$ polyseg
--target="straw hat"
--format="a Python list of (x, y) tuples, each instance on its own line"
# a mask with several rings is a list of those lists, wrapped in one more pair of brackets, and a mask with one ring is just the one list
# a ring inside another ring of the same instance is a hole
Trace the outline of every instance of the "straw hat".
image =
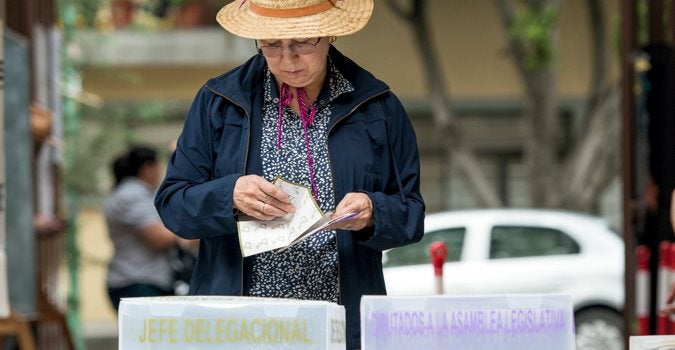
[(221, 9), (217, 15), (217, 20), (221, 26), (230, 32), (241, 37), (253, 39), (280, 39), (309, 38), (331, 36), (341, 36), (355, 33), (366, 25), (372, 13), (374, 4), (373, 0), (235, 0)]

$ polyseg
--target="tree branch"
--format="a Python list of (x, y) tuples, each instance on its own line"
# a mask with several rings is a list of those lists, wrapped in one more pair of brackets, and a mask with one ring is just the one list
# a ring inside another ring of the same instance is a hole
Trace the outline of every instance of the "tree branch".
[(606, 51), (606, 36), (604, 16), (602, 5), (599, 0), (586, 0), (588, 11), (588, 18), (591, 30), (591, 66), (592, 68), (590, 86), (589, 98), (587, 102), (586, 115), (581, 130), (585, 130), (590, 121), (589, 115), (592, 115), (599, 101), (601, 94), (606, 93), (606, 84), (608, 73), (607, 67), (609, 66), (607, 63), (608, 59)]
[(592, 68), (589, 95), (584, 113), (573, 148), (567, 157), (561, 170), (561, 190), (555, 200), (561, 207), (578, 210), (591, 211), (595, 207), (598, 197), (606, 188), (618, 171), (620, 146), (617, 141), (620, 137), (620, 122), (615, 116), (619, 114), (619, 89), (615, 87), (607, 92), (607, 67), (606, 36), (604, 14), (601, 2), (597, 0), (587, 0), (588, 16), (591, 33), (591, 52)]
[[(387, 0), (387, 4), (388, 4), (392, 12), (393, 12), (407, 22), (411, 23), (411, 25), (414, 21), (415, 17), (414, 18), (415, 14), (411, 11), (408, 11), (404, 10), (402, 6), (395, 0)], [(411, 0), (414, 1), (416, 0)]]
[(471, 151), (465, 147), (460, 126), (454, 115), (454, 110), (450, 103), (450, 94), (446, 86), (441, 64), (438, 59), (438, 54), (432, 38), (431, 32), (425, 10), (426, 0), (413, 0), (411, 14), (406, 14), (394, 0), (387, 0), (393, 11), (408, 21), (412, 28), (415, 40), (425, 73), (432, 113), (433, 118), (439, 132), (442, 136), (443, 148), (448, 158), (456, 161), (456, 167), (465, 177), (477, 195), (481, 205), (488, 207), (498, 207), (502, 205), (494, 185), (490, 183), (485, 173), (481, 168), (478, 161)]
[(591, 211), (594, 207), (600, 194), (605, 190), (610, 182), (619, 171), (620, 159), (620, 147), (621, 125), (619, 116), (620, 100), (620, 89), (616, 87), (601, 98), (590, 119), (589, 130), (582, 139), (578, 140), (563, 168), (559, 188), (554, 203), (563, 208), (587, 211)]
[(509, 33), (515, 21), (515, 10), (511, 0), (495, 0), (495, 3), (498, 10), (504, 31), (505, 31), (510, 54), (513, 56), (513, 61), (517, 68), (522, 81), (529, 94), (534, 90), (534, 86), (531, 85), (528, 78), (528, 73), (524, 64), (526, 55), (525, 54), (525, 49), (522, 43), (512, 37)]
[[(529, 172), (531, 206), (551, 206), (551, 188), (554, 188), (559, 166), (557, 154), (559, 139), (556, 86), (556, 77), (551, 63), (556, 40), (559, 1), (553, 0), (524, 0), (522, 12), (516, 13), (512, 0), (495, 0), (504, 29), (514, 64), (522, 80), (526, 96), (526, 108), (523, 113), (527, 126), (527, 134), (525, 142), (525, 162)], [(531, 28), (538, 29), (540, 35), (531, 35)]]

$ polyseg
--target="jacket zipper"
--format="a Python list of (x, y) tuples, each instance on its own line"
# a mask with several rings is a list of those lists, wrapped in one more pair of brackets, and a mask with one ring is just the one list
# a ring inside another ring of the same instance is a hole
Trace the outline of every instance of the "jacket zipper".
[[(342, 116), (337, 119), (331, 126), (328, 130), (327, 140), (335, 126), (354, 113), (354, 111), (367, 102), (376, 97), (388, 92), (390, 90), (388, 89), (370, 96), (364, 99), (350, 110), (349, 112)], [(338, 251), (337, 257), (338, 261), (338, 304), (342, 304), (341, 282), (341, 274), (340, 247), (340, 235), (336, 234), (336, 244)], [(327, 149), (329, 161), (328, 164), (330, 168), (330, 174), (332, 179), (331, 183), (333, 188), (334, 198), (333, 208), (337, 206), (335, 195), (336, 194), (335, 181), (332, 165), (332, 159), (331, 154), (329, 146)]]
[[(248, 130), (246, 144), (246, 149), (243, 161), (242, 167), (242, 171), (245, 175), (246, 171), (247, 161), (250, 148), (251, 126), (251, 118), (247, 110), (240, 104), (236, 102), (224, 95), (212, 89), (207, 85), (206, 87), (213, 93), (225, 99), (234, 105), (237, 106), (243, 110), (248, 121)], [(239, 295), (243, 297), (243, 291), (244, 287), (243, 283), (244, 275), (244, 259), (242, 256), (242, 262), (240, 270), (240, 290)]]

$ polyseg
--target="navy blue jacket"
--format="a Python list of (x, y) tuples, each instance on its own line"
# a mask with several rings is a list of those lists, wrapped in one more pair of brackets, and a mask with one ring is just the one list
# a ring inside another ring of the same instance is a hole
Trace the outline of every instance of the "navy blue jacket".
[[(190, 286), (190, 295), (241, 295), (246, 279), (250, 277), (248, 260), (242, 258), (239, 246), (232, 197), (235, 181), (244, 174), (262, 174), (262, 163), (260, 151), (263, 92), (263, 80), (266, 63), (262, 56), (256, 55), (240, 67), (210, 80), (201, 88), (193, 102), (166, 173), (154, 202), (166, 227), (185, 239), (201, 238), (199, 255)], [(385, 84), (331, 47), (329, 53), (338, 70), (355, 88), (354, 92), (342, 95), (334, 101), (329, 128), (328, 145), (336, 201), (340, 201), (348, 192), (364, 192), (371, 198), (374, 208), (374, 226), (358, 232), (338, 231), (339, 285), (339, 301), (346, 308), (348, 349), (360, 348), (359, 310), (361, 295), (386, 294), (381, 261), (382, 250), (417, 242), (422, 236), (425, 207), (420, 192), (419, 156), (414, 130), (400, 102)]]

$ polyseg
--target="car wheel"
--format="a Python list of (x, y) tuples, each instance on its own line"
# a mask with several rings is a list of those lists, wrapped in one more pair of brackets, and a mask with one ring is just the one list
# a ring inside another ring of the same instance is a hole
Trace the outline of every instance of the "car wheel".
[(577, 350), (624, 350), (623, 320), (619, 313), (608, 309), (598, 308), (590, 308), (575, 313), (576, 338), (577, 346)]

